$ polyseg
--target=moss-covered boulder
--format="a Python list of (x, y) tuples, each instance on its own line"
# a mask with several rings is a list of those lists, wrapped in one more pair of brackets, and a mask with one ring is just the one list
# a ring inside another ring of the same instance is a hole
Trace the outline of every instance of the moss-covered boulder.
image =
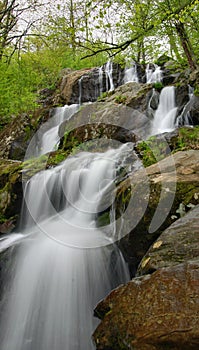
[(0, 159), (0, 232), (5, 233), (10, 231), (15, 225), (20, 211), (22, 200), (22, 175), (21, 171), (22, 167), (22, 163), (17, 161), (8, 160)]
[[(120, 242), (120, 246), (123, 253), (131, 268), (132, 275), (134, 275), (137, 267), (139, 263), (151, 245), (163, 231), (182, 215), (189, 211), (192, 206), (199, 204), (199, 166), (199, 150), (190, 150), (188, 151), (181, 151), (169, 156), (157, 163), (150, 166), (145, 169), (134, 172), (131, 176), (120, 183), (117, 190), (115, 205), (116, 209), (116, 215), (118, 219), (117, 228), (118, 236), (122, 231), (124, 235)], [(123, 221), (119, 220), (120, 216)]]

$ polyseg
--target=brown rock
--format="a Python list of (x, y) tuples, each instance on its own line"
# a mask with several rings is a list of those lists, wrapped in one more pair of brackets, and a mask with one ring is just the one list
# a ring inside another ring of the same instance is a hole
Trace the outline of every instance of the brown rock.
[(103, 320), (94, 333), (94, 339), (96, 344), (97, 350), (118, 350), (123, 349), (146, 350), (163, 350), (167, 349), (176, 350), (189, 350), (198, 349), (199, 343), (199, 283), (199, 260), (195, 261), (191, 261), (172, 267), (160, 269), (151, 275), (148, 275), (134, 279), (126, 285), (120, 287), (114, 291), (103, 301), (98, 305), (95, 312), (103, 318)]

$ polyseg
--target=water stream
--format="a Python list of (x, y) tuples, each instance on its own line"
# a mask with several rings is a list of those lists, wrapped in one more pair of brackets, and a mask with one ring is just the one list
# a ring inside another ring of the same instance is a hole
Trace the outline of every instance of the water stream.
[(138, 83), (139, 81), (137, 71), (136, 63), (132, 63), (131, 67), (127, 68), (125, 68), (124, 77), (124, 83), (132, 82), (136, 82)]
[(60, 124), (65, 120), (69, 120), (78, 110), (80, 105), (76, 104), (72, 104), (74, 105), (66, 105), (63, 107), (58, 107), (54, 109), (54, 114), (52, 118), (50, 119), (49, 124), (48, 130), (42, 135), (41, 140), (39, 140), (39, 146), (37, 151), (36, 149), (36, 154), (32, 154), (32, 156), (41, 156), (39, 155), (45, 154), (51, 151), (56, 150), (59, 142), (59, 137), (58, 133)]
[(161, 82), (162, 80), (162, 72), (161, 67), (157, 66), (159, 65), (153, 64), (147, 64), (146, 71), (146, 82), (149, 83), (154, 83)]
[(175, 101), (175, 87), (173, 86), (169, 86), (162, 89), (160, 96), (159, 104), (154, 116), (151, 129), (151, 135), (159, 134), (165, 132), (169, 132), (175, 129), (176, 115), (177, 111), (177, 107)]
[[(95, 348), (91, 336), (98, 322), (93, 316), (93, 310), (97, 302), (106, 296), (108, 292), (119, 284), (129, 281), (128, 270), (120, 252), (114, 242), (114, 227), (111, 223), (103, 228), (98, 228), (96, 224), (97, 214), (112, 206), (114, 198), (113, 193), (118, 167), (124, 165), (125, 154), (130, 152), (128, 143), (116, 149), (112, 149), (102, 153), (93, 153), (83, 152), (73, 157), (70, 157), (59, 166), (39, 173), (29, 180), (25, 187), (25, 201), (22, 209), (20, 231), (25, 236), (19, 247), (12, 278), (12, 282), (6, 293), (6, 300), (0, 326), (0, 336), (1, 350), (91, 350)], [(101, 200), (106, 196), (106, 202)]]

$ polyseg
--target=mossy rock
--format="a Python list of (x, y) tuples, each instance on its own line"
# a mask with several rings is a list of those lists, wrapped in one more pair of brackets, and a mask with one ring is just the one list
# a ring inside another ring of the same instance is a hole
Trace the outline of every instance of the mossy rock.
[(175, 153), (179, 151), (183, 151), (192, 149), (197, 151), (199, 148), (199, 126), (195, 126), (194, 128), (190, 127), (184, 127), (177, 129), (173, 132), (160, 135), (152, 136), (146, 141), (141, 141), (136, 144), (135, 148), (138, 154), (141, 158), (145, 167), (152, 165), (163, 159), (167, 156)]

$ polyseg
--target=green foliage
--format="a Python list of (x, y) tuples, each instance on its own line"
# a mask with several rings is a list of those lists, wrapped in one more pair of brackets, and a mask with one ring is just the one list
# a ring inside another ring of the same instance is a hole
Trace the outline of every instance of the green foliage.
[(154, 88), (159, 91), (164, 87), (163, 83), (159, 82), (157, 82), (153, 84), (153, 88)]
[(179, 134), (174, 145), (174, 152), (181, 150), (195, 149), (199, 149), (199, 126), (197, 126), (193, 128), (185, 127), (179, 129)]
[(139, 154), (142, 160), (145, 167), (149, 166), (163, 159), (170, 153), (175, 153), (179, 151), (194, 149), (199, 149), (199, 125), (193, 128), (183, 127), (179, 129), (178, 135), (173, 137), (170, 142), (171, 144), (169, 149), (168, 143), (164, 139), (160, 139), (155, 136), (150, 137), (148, 140), (139, 142), (136, 146), (136, 150)]
[(194, 95), (197, 96), (199, 96), (199, 85), (197, 85), (199, 84), (195, 85), (194, 91)]
[(61, 70), (65, 68), (78, 69), (100, 65), (101, 65), (103, 55), (84, 61), (81, 60), (82, 52), (74, 58), (70, 48), (61, 46), (53, 50), (48, 48), (44, 48), (41, 50), (33, 52), (28, 52), (21, 56), (20, 60), (15, 55), (9, 65), (4, 62), (0, 62), (0, 88), (1, 92), (0, 97), (0, 128), (10, 121), (12, 117), (24, 112), (33, 111), (38, 107), (38, 92), (43, 88), (55, 88)]
[(117, 95), (114, 100), (115, 100), (116, 103), (121, 104), (125, 104), (126, 100), (127, 100), (127, 96), (123, 95)]

